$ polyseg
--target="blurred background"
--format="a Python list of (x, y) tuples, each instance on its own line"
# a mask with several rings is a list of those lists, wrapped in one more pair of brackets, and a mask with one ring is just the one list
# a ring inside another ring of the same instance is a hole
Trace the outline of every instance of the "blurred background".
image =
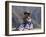
[(15, 31), (16, 31), (16, 27), (17, 29), (21, 23), (23, 23), (24, 11), (27, 11), (31, 13), (32, 15), (33, 28), (36, 29), (41, 28), (41, 7), (37, 7), (25, 6), (12, 6), (12, 30)]

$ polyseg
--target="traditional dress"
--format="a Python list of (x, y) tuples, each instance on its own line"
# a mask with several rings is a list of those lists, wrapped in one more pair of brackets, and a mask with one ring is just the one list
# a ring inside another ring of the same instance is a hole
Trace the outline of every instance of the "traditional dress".
[(22, 24), (21, 24), (18, 29), (21, 31), (28, 30), (29, 30), (33, 29), (33, 25), (32, 22), (26, 22)]

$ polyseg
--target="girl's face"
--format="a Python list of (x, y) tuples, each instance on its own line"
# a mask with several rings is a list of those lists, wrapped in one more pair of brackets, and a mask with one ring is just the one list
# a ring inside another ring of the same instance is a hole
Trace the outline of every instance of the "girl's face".
[(31, 22), (31, 17), (28, 16), (26, 19), (28, 22)]

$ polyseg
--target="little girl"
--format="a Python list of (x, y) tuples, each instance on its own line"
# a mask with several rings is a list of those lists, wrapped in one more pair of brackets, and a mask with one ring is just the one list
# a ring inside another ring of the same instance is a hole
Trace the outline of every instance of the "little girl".
[(33, 25), (31, 20), (33, 20), (30, 18), (33, 18), (29, 15), (32, 15), (28, 12), (24, 12), (24, 16), (25, 15), (23, 20), (25, 21), (20, 25), (18, 29), (21, 31), (28, 30), (29, 30), (33, 29)]

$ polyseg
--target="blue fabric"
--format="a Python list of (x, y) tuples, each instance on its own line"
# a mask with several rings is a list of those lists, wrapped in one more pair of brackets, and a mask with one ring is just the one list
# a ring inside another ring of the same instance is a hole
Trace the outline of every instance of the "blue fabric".
[(30, 25), (31, 25), (31, 21), (30, 23), (26, 22), (28, 23), (24, 23), (24, 28), (27, 24)]
[(31, 23), (25, 22), (27, 23), (24, 23), (19, 26), (19, 30), (21, 31), (22, 29), (22, 31), (26, 29), (29, 30), (32, 28), (33, 28), (33, 24), (30, 22)]

